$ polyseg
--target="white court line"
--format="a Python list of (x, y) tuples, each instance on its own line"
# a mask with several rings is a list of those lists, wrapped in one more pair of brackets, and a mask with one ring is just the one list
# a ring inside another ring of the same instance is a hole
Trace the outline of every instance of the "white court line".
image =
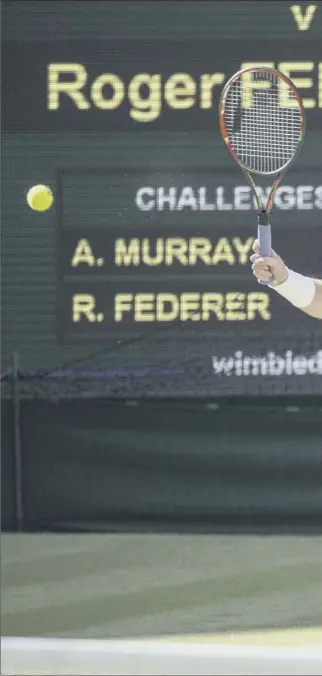
[(322, 676), (322, 649), (288, 648), (226, 645), (190, 644), (184, 642), (172, 643), (162, 643), (158, 641), (134, 640), (49, 639), (41, 638), (12, 638), (4, 637), (1, 644), (2, 660), (1, 675), (6, 676), (32, 674), (33, 676), (53, 674), (65, 675), (126, 676), (171, 676), (175, 675), (194, 676), (226, 676), (231, 675), (246, 676)]
[(251, 631), (248, 630), (236, 632), (228, 631), (224, 632), (177, 635), (170, 635), (159, 637), (152, 637), (156, 640), (195, 643), (210, 643), (230, 645), (247, 645), (273, 648), (278, 647), (290, 647), (295, 649), (302, 648), (317, 648), (322, 649), (322, 626), (312, 626), (314, 627), (298, 628), (275, 629), (265, 630), (266, 629)]

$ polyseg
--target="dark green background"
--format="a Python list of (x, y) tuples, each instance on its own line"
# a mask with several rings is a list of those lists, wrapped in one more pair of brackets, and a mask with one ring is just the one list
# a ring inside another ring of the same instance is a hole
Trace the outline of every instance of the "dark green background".
[[(211, 360), (213, 354), (231, 355), (239, 348), (247, 354), (260, 354), (269, 350), (281, 353), (288, 349), (309, 355), (321, 347), (319, 324), (281, 303), (280, 311), (288, 316), (286, 331), (280, 331), (277, 326), (250, 334), (227, 326), (218, 336), (215, 328), (186, 327), (146, 337), (130, 346), (131, 332), (124, 332), (116, 338), (107, 331), (104, 337), (105, 352), (93, 357), (98, 346), (94, 338), (79, 336), (77, 343), (61, 344), (65, 332), (57, 284), (60, 262), (57, 258), (59, 233), (66, 218), (60, 199), (63, 192), (62, 170), (107, 171), (151, 170), (151, 177), (179, 166), (192, 171), (197, 182), (200, 169), (229, 176), (228, 181), (242, 186), (243, 178), (228, 156), (218, 132), (216, 115), (219, 87), (213, 102), (214, 111), (201, 111), (196, 107), (183, 111), (164, 110), (159, 119), (150, 125), (133, 123), (125, 106), (109, 116), (102, 110), (79, 111), (67, 105), (55, 116), (46, 112), (45, 72), (48, 61), (70, 59), (84, 63), (92, 75), (108, 71), (119, 72), (124, 79), (143, 69), (170, 74), (184, 68), (193, 75), (221, 70), (229, 77), (245, 59), (306, 60), (319, 61), (322, 24), (320, 5), (307, 33), (298, 30), (288, 2), (153, 2), (18, 2), (3, 2), (3, 82), (2, 203), (3, 365), (8, 366), (12, 351), (19, 352), (24, 370), (48, 369), (69, 365), (71, 383), (74, 359), (84, 367), (111, 368), (116, 372), (146, 368), (169, 369), (167, 394), (192, 395), (231, 393), (321, 392), (320, 377), (228, 379), (224, 382), (213, 378)], [(275, 208), (273, 215), (277, 243), (291, 236), (293, 220), (300, 230), (294, 231), (294, 256), (281, 246), (290, 266), (298, 264), (298, 251), (304, 250), (302, 271), (317, 272), (320, 259), (316, 260), (309, 234), (306, 247), (301, 228), (316, 226), (315, 242), (319, 239), (320, 211), (290, 212)], [(322, 136), (321, 109), (307, 111), (309, 133), (295, 170), (286, 179), (286, 184), (295, 185), (298, 175), (320, 185), (320, 152)], [(255, 213), (216, 214), (199, 217), (197, 212), (193, 220), (189, 214), (189, 227), (197, 231), (202, 224), (213, 234), (217, 226), (249, 225), (250, 235), (255, 232)], [(54, 188), (55, 206), (46, 214), (35, 214), (26, 205), (25, 194), (36, 183), (47, 183)], [(89, 228), (101, 216), (102, 204), (88, 192), (82, 216)], [(134, 236), (141, 225), (130, 213), (130, 217), (117, 216), (120, 221), (118, 233)], [(155, 219), (145, 220), (144, 227), (172, 228), (172, 223), (164, 213)], [(72, 188), (64, 196), (68, 218), (75, 218), (75, 201)], [(149, 385), (150, 393), (158, 396), (165, 391), (152, 379)], [(177, 229), (186, 226), (185, 214), (176, 214)], [(127, 380), (126, 392), (131, 393), (138, 383), (133, 378)], [(190, 375), (183, 378), (170, 376), (174, 367)], [(111, 393), (110, 383), (105, 381), (104, 392)], [(60, 394), (69, 388), (64, 380)], [(113, 217), (106, 208), (106, 221)], [(183, 181), (180, 171), (174, 180)]]
[[(55, 401), (55, 388), (52, 382), (51, 401), (25, 401), (21, 403), (20, 425), (22, 464), (22, 487), (25, 529), (39, 531), (90, 531), (94, 530), (184, 532), (227, 531), (255, 533), (266, 528), (270, 532), (309, 532), (311, 528), (321, 530), (322, 506), (321, 403), (312, 399), (309, 405), (299, 398), (298, 410), (285, 398), (269, 406), (265, 400), (247, 408), (245, 401), (230, 406), (229, 401), (217, 408), (200, 402), (141, 402), (136, 407), (127, 402), (103, 399)], [(2, 523), (5, 530), (12, 529), (16, 523), (12, 426), (12, 403), (6, 400), (3, 404), (2, 455)]]

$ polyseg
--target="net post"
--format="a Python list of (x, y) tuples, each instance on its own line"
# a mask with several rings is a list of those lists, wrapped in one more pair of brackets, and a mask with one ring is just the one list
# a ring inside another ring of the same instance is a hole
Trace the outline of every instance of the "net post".
[(17, 353), (13, 353), (12, 358), (12, 386), (13, 390), (14, 436), (14, 456), (15, 488), (15, 511), (16, 529), (19, 533), (23, 531), (24, 523), (22, 475), (21, 433), (20, 414), (19, 369), (19, 356)]

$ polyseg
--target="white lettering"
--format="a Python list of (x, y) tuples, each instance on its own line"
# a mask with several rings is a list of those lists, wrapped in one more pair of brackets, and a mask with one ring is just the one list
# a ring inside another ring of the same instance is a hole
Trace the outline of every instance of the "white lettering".
[(312, 200), (313, 186), (299, 186), (297, 190), (297, 207), (300, 211), (301, 209), (306, 210), (312, 210), (314, 207), (313, 198)]
[(282, 210), (288, 210), (294, 208), (296, 204), (296, 198), (293, 187), (289, 186), (283, 186), (278, 190), (276, 192), (274, 202), (275, 206), (276, 206)]
[(312, 355), (294, 354), (291, 350), (287, 350), (285, 354), (277, 354), (274, 352), (269, 352), (264, 355), (258, 356), (244, 354), (240, 349), (232, 355), (224, 358), (216, 356), (212, 356), (212, 363), (214, 375), (237, 376), (260, 376), (267, 375), (279, 377), (282, 376), (304, 376), (308, 374), (318, 375), (322, 375), (322, 349)]
[(199, 198), (198, 203), (199, 201), (199, 207), (200, 211), (211, 211), (215, 209), (215, 204), (207, 201), (207, 188), (203, 186), (203, 187), (199, 188), (198, 192)]
[(246, 186), (236, 186), (234, 193), (234, 209), (238, 211), (239, 210), (249, 210), (252, 208), (251, 201), (251, 191), (250, 187)]
[[(188, 211), (192, 212), (215, 211), (248, 211), (257, 207), (250, 189), (247, 185), (224, 186), (219, 184), (211, 189), (205, 186), (194, 188), (190, 186), (179, 187), (175, 186), (168, 187), (162, 186), (143, 186), (138, 189), (135, 195), (135, 205), (141, 211)], [(302, 211), (322, 209), (322, 185), (317, 186), (311, 185), (282, 185), (276, 190), (274, 202), (275, 207), (283, 211), (297, 210)], [(266, 203), (270, 192), (270, 186), (263, 187), (257, 184), (256, 189), (264, 204)]]
[(220, 210), (232, 210), (233, 208), (233, 204), (231, 203), (226, 203), (225, 200), (225, 188), (223, 187), (218, 187), (217, 190), (217, 208)]
[(136, 194), (136, 206), (142, 211), (149, 211), (155, 207), (155, 200), (151, 199), (146, 200), (146, 196), (150, 197), (154, 197), (155, 191), (152, 187), (141, 187)]
[(174, 210), (176, 207), (176, 202), (177, 188), (173, 186), (168, 189), (161, 187), (157, 189), (157, 200), (158, 210), (162, 211), (166, 205), (168, 206), (170, 211)]
[(185, 187), (182, 191), (180, 197), (178, 201), (177, 208), (180, 211), (186, 207), (188, 207), (192, 210), (197, 210), (198, 206), (196, 196), (195, 198), (194, 192), (192, 187)]

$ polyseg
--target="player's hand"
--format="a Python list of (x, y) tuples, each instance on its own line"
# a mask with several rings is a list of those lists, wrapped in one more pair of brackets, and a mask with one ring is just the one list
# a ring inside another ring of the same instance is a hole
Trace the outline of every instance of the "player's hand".
[(282, 259), (273, 251), (271, 257), (262, 257), (260, 254), (258, 240), (255, 240), (253, 247), (254, 254), (250, 257), (253, 273), (258, 280), (266, 282), (270, 281), (274, 285), (283, 283), (288, 278), (288, 271)]

